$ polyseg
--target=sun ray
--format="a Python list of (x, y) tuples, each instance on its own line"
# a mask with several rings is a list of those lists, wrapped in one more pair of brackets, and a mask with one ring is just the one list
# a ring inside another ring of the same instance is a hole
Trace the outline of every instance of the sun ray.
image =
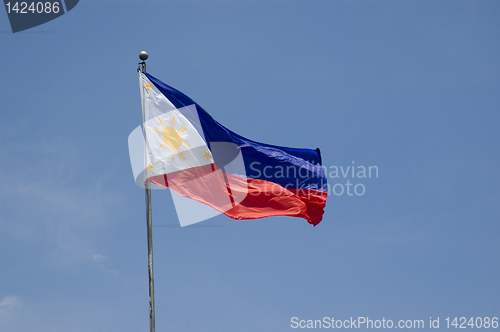
[(180, 155), (182, 159), (186, 159), (186, 154), (181, 147), (180, 149), (179, 147), (178, 152), (179, 150), (179, 155)]
[(159, 120), (161, 124), (164, 128), (168, 128), (167, 127), (164, 122), (162, 118), (159, 118)]

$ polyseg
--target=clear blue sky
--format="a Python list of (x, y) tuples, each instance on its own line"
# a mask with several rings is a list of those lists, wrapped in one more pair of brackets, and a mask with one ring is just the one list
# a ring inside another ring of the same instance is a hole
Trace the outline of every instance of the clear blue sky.
[(494, 1), (82, 1), (70, 12), (52, 22), (12, 35), (5, 10), (0, 9), (0, 328), (1, 332), (90, 331), (149, 331), (145, 192), (135, 185), (128, 156), (127, 136), (141, 121), (140, 96), (136, 69), (140, 50), (149, 51), (148, 72), (192, 97), (225, 126), (246, 137), (271, 144), (322, 149), (324, 166), (378, 166), (378, 179), (329, 178), (330, 184), (361, 183), (367, 188), (364, 196), (330, 195), (322, 223), (314, 228), (301, 218), (279, 217), (240, 222), (221, 215), (192, 227), (179, 228), (169, 192), (153, 192), (153, 209), (157, 331), (292, 331), (290, 318), (309, 319), (367, 317), (371, 319), (414, 320), (440, 317), (442, 328), (446, 317), (500, 317), (500, 175), (499, 171), (500, 77), (500, 2)]

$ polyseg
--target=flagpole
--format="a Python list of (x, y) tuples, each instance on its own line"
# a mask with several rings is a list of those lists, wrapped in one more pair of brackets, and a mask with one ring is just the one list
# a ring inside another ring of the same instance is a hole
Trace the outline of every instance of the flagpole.
[[(151, 184), (148, 182), (145, 183), (146, 191), (146, 206), (147, 226), (148, 248), (148, 264), (149, 286), (149, 303), (150, 325), (150, 332), (155, 332), (155, 319), (154, 296), (154, 284), (153, 261), (153, 253), (152, 230), (152, 219), (151, 196)], [(146, 65), (145, 60), (147, 60), (148, 56), (147, 52), (143, 51), (139, 53), (139, 57), (142, 61), (141, 66), (141, 71), (145, 73), (146, 71)]]

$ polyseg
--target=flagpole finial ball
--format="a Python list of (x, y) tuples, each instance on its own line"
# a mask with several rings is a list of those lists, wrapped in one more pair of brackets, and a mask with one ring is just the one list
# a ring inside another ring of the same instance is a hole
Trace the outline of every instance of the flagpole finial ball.
[(148, 53), (144, 51), (142, 51), (141, 53), (140, 51), (139, 58), (144, 61), (148, 59)]

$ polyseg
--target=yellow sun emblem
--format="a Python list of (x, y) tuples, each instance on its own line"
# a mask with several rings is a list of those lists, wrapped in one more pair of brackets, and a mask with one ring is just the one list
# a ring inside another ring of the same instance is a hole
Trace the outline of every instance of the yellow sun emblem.
[(169, 145), (171, 158), (174, 159), (174, 151), (178, 153), (182, 159), (186, 159), (186, 154), (181, 145), (184, 144), (188, 147), (190, 147), (188, 140), (182, 138), (182, 135), (186, 133), (187, 129), (186, 127), (182, 127), (178, 130), (175, 129), (176, 120), (174, 115), (169, 119), (171, 124), (167, 126), (164, 121), (159, 116), (158, 119), (164, 130), (160, 130), (156, 128), (152, 129), (164, 140), (158, 146), (163, 149)]

